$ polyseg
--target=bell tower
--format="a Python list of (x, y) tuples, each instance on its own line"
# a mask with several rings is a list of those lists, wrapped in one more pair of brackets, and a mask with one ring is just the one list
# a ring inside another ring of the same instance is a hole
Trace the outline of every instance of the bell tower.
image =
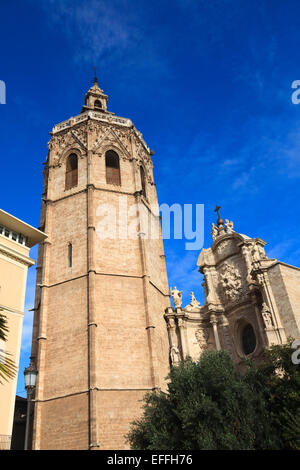
[(146, 392), (164, 387), (169, 368), (169, 349), (163, 313), (170, 304), (164, 253), (159, 221), (157, 196), (153, 176), (152, 155), (141, 134), (129, 119), (116, 116), (107, 110), (107, 97), (99, 87), (96, 75), (93, 85), (88, 91), (80, 114), (56, 125), (52, 130), (48, 154), (44, 168), (44, 187), (41, 211), (41, 228), (49, 235), (39, 248), (31, 362), (38, 369), (32, 436), (32, 449), (128, 449), (124, 436), (128, 433), (130, 423), (140, 415), (141, 401)]

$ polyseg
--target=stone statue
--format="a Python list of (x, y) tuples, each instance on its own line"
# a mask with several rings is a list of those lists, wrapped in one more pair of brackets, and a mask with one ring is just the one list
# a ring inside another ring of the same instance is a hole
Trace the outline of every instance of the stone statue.
[(213, 222), (212, 224), (212, 229), (211, 234), (214, 241), (215, 241), (215, 240), (217, 237), (219, 233), (218, 228)]
[(175, 307), (176, 308), (180, 308), (182, 304), (182, 291), (177, 290), (176, 285), (174, 288), (170, 290), (170, 293), (174, 303)]
[(179, 350), (176, 346), (172, 345), (170, 349), (170, 356), (172, 365), (175, 365), (179, 363), (180, 361), (180, 355)]
[(193, 292), (191, 292), (191, 299), (190, 306), (193, 308), (200, 308), (200, 302), (197, 301)]
[(228, 220), (229, 219), (225, 219), (225, 227), (228, 234), (233, 232), (233, 222)]
[(271, 314), (270, 310), (265, 302), (264, 302), (262, 306), (262, 315), (266, 328), (273, 328), (273, 323)]

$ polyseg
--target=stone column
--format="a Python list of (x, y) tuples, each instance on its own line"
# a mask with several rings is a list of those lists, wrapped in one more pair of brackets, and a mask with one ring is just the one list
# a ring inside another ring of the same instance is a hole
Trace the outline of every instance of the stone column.
[(218, 330), (217, 326), (218, 322), (216, 315), (212, 314), (210, 317), (210, 323), (212, 324), (213, 328), (214, 335), (216, 346), (217, 351), (221, 350), (220, 340), (219, 339)]
[(230, 338), (229, 323), (227, 318), (224, 313), (221, 318), (221, 322), (220, 326), (222, 331), (222, 336), (224, 340), (224, 345), (226, 350), (232, 355), (233, 352), (232, 347), (233, 349), (232, 343), (231, 336)]
[(215, 271), (215, 268), (211, 266), (207, 266), (203, 268), (203, 271), (207, 288), (207, 292), (206, 303), (208, 304), (213, 303), (211, 304), (216, 303), (216, 295), (214, 283), (212, 276), (212, 271)]
[[(276, 337), (276, 344), (284, 344), (287, 340), (284, 328), (283, 328), (280, 317), (270, 283), (268, 278), (268, 274), (266, 272), (259, 268), (257, 274), (257, 279), (259, 283), (262, 288), (262, 293), (263, 299), (267, 306), (269, 307), (272, 320), (274, 326), (274, 330)], [(273, 339), (273, 345), (274, 343), (275, 336), (271, 333), (271, 329), (267, 334), (266, 330), (267, 337), (269, 334), (268, 341)]]
[(182, 315), (181, 317), (177, 317), (179, 333), (180, 335), (180, 339), (183, 359), (187, 356), (189, 355), (188, 343), (186, 339), (186, 332), (185, 321)]
[[(167, 325), (169, 340), (170, 347), (173, 345), (177, 346), (176, 329), (176, 325), (174, 317), (167, 316)], [(170, 308), (166, 309), (168, 310), (168, 311), (172, 309)]]

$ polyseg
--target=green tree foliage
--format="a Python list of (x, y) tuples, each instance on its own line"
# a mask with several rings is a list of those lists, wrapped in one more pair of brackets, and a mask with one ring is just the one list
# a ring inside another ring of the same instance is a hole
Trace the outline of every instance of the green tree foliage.
[(143, 417), (133, 423), (127, 438), (133, 449), (164, 450), (211, 450), (292, 449), (299, 448), (300, 423), (299, 390), (299, 367), (291, 362), (292, 351), (290, 342), (287, 346), (275, 346), (266, 352), (264, 362), (258, 366), (252, 361), (246, 361), (243, 374), (238, 372), (228, 353), (224, 351), (203, 352), (198, 362), (187, 359), (177, 366), (172, 368), (168, 378), (168, 392), (164, 393), (160, 391), (147, 394), (145, 398)]
[[(3, 383), (4, 380), (8, 381), (8, 380), (13, 378), (16, 374), (17, 369), (15, 364), (13, 360), (9, 357), (9, 353), (5, 353), (0, 350), (0, 383)], [(0, 311), (0, 340), (5, 341), (7, 340), (8, 329), (6, 316)]]
[(128, 437), (132, 449), (180, 449), (185, 450), (208, 449), (255, 449), (258, 436), (267, 440), (270, 433), (269, 424), (266, 418), (263, 398), (253, 390), (251, 383), (244, 380), (237, 372), (227, 352), (204, 352), (197, 364), (188, 358), (178, 366), (172, 368), (169, 376), (168, 393), (159, 392), (146, 395), (143, 417), (134, 423)]
[(294, 352), (292, 345), (293, 340), (290, 337), (286, 345), (276, 345), (265, 351), (264, 356), (264, 360), (260, 366), (256, 368), (253, 363), (250, 365), (246, 374), (246, 379), (254, 385), (256, 389), (260, 388), (263, 392), (265, 398), (266, 408), (276, 442), (276, 449), (296, 449), (300, 450), (300, 364), (294, 364), (292, 360), (292, 355)]

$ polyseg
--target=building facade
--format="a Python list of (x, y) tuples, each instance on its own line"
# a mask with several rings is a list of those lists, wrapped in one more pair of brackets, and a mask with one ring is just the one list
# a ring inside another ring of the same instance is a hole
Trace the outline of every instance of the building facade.
[[(129, 424), (140, 414), (141, 400), (147, 391), (164, 387), (169, 365), (169, 346), (162, 312), (170, 305), (165, 260), (159, 222), (157, 197), (153, 178), (151, 153), (140, 134), (130, 120), (116, 116), (107, 110), (107, 97), (99, 87), (96, 77), (94, 84), (88, 91), (80, 114), (57, 125), (52, 130), (49, 151), (44, 171), (44, 187), (41, 212), (41, 226), (49, 235), (39, 248), (32, 350), (31, 360), (38, 370), (33, 427), (32, 449), (123, 449), (128, 447), (125, 437), (129, 429)], [(148, 237), (148, 230), (154, 231), (156, 236)]]
[[(22, 221), (0, 209), (0, 311), (6, 317), (8, 330), (7, 335), (7, 341), (0, 340), (0, 360), (5, 361), (3, 354), (9, 354), (9, 358), (13, 360), (18, 370), (20, 353), (22, 329), (24, 314), (24, 309), (27, 275), (27, 271), (30, 266), (34, 265), (35, 261), (29, 257), (30, 248), (44, 239), (46, 235)], [(0, 449), (9, 449), (11, 440), (15, 403), (17, 380), (17, 372), (15, 377), (0, 384)]]
[(165, 314), (173, 364), (188, 356), (196, 360), (204, 350), (227, 350), (235, 362), (239, 364), (245, 356), (260, 361), (264, 349), (274, 344), (285, 344), (288, 337), (300, 340), (300, 269), (267, 257), (264, 248), (266, 242), (258, 238), (252, 239), (233, 230), (233, 223), (226, 219), (225, 223), (219, 216), (217, 224), (212, 224), (212, 232), (213, 242), (210, 248), (201, 250), (197, 264), (204, 277), (203, 285), (205, 297), (204, 305), (200, 305), (192, 291), (190, 304), (182, 308), (182, 293), (175, 287), (171, 292), (175, 307), (167, 308)]
[[(182, 308), (182, 293), (175, 287), (169, 292), (160, 226), (157, 196), (153, 176), (152, 155), (141, 134), (129, 119), (116, 116), (107, 110), (107, 97), (100, 88), (96, 76), (94, 84), (88, 91), (80, 114), (56, 125), (52, 131), (44, 173), (44, 184), (41, 212), (41, 229), (49, 236), (39, 246), (31, 363), (38, 371), (32, 427), (32, 449), (127, 449), (126, 436), (131, 422), (140, 416), (142, 400), (146, 392), (165, 388), (170, 364), (176, 364), (187, 356), (197, 360), (204, 350), (226, 349), (237, 364), (246, 356), (260, 360), (264, 347), (285, 343), (288, 337), (300, 338), (300, 269), (267, 257), (264, 248), (265, 242), (259, 238), (251, 239), (234, 231), (232, 222), (220, 219), (212, 227), (213, 242), (210, 248), (201, 250), (198, 260), (199, 270), (204, 276), (205, 303), (201, 306), (192, 291), (190, 304)], [(170, 306), (170, 293), (176, 307)]]

